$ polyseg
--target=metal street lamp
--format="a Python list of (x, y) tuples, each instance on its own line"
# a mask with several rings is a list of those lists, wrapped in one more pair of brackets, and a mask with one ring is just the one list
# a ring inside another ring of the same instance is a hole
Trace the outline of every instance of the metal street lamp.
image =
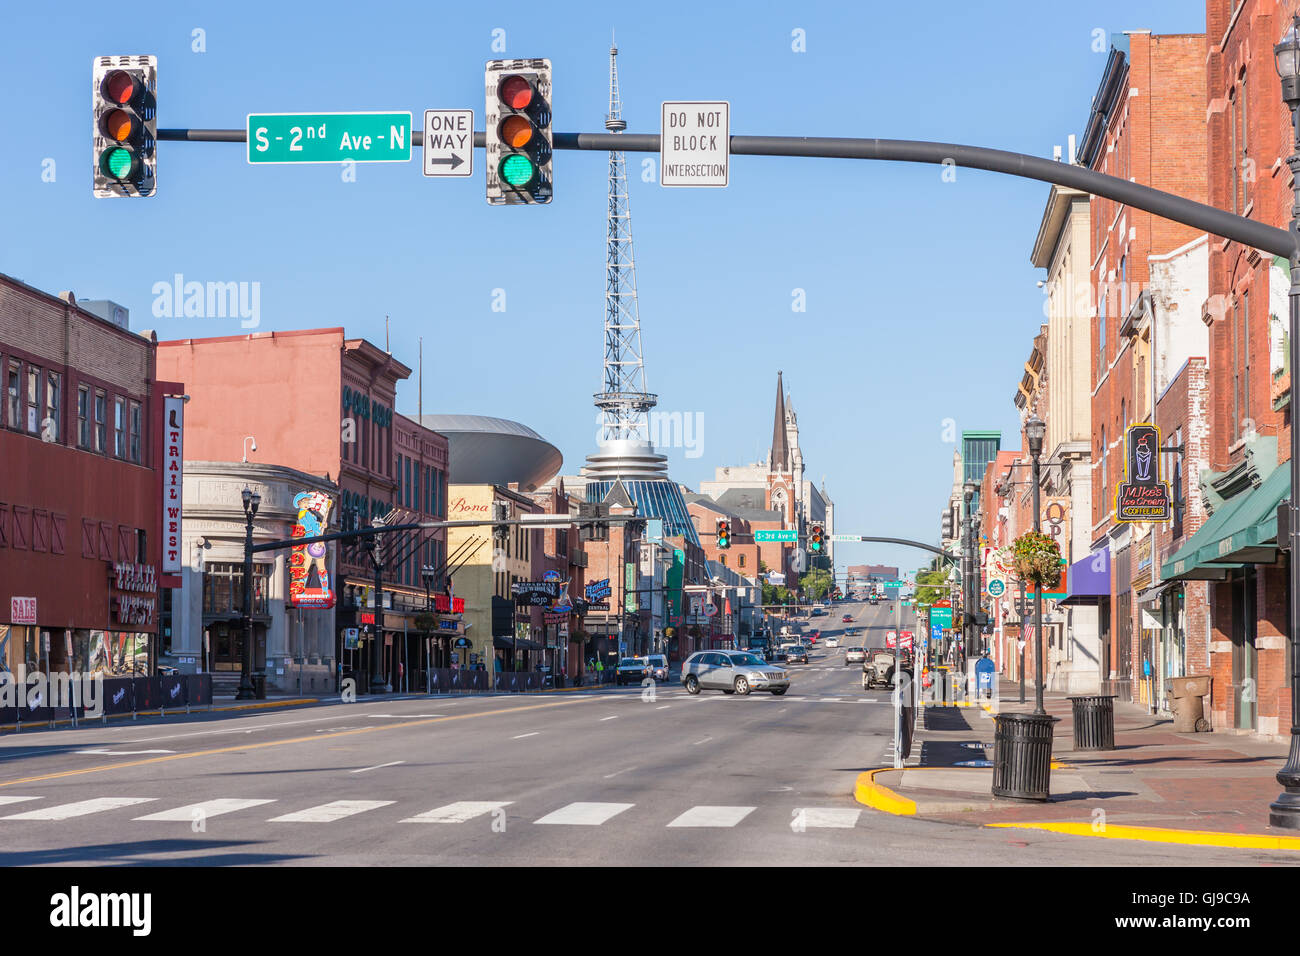
[(1300, 15), (1296, 15), (1282, 40), (1274, 48), (1276, 69), (1281, 80), (1282, 97), (1293, 117), (1293, 151), (1287, 160), (1293, 179), (1293, 206), (1289, 230), (1296, 242), (1290, 256), (1289, 325), (1289, 364), (1291, 380), (1290, 479), (1289, 545), (1288, 554), (1290, 599), (1289, 606), (1289, 629), (1291, 649), (1291, 738), (1288, 758), (1275, 777), (1285, 789), (1270, 806), (1270, 826), (1300, 830), (1300, 692), (1300, 615), (1300, 510), (1296, 506), (1297, 493), (1300, 488), (1300, 432), (1295, 425), (1297, 402), (1294, 382), (1300, 366)]
[(965, 559), (963, 571), (963, 653), (966, 658), (971, 657), (975, 645), (974, 632), (974, 624), (978, 594), (978, 587), (976, 571), (976, 553), (974, 531), (975, 526), (974, 507), (974, 496), (978, 493), (979, 484), (971, 479), (963, 484), (965, 508), (963, 531), (963, 551)]
[[(1032, 461), (1033, 519), (1034, 532), (1041, 533), (1040, 494), (1040, 458), (1042, 453), (1046, 427), (1044, 422), (1034, 413), (1025, 424), (1026, 436)], [(1035, 715), (1045, 715), (1043, 687), (1042, 584), (1035, 590), (1035, 664), (1036, 688)]]
[(241, 493), (245, 522), (245, 539), (244, 550), (242, 618), (243, 643), (241, 658), (241, 679), (235, 700), (249, 700), (257, 698), (252, 678), (253, 662), (253, 581), (253, 522), (261, 503), (261, 496), (245, 487)]

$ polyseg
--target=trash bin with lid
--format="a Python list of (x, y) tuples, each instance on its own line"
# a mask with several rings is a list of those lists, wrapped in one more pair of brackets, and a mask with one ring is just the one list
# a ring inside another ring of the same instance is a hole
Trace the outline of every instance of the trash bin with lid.
[(1204, 697), (1209, 694), (1211, 678), (1207, 675), (1189, 675), (1170, 679), (1170, 695), (1173, 700), (1174, 730), (1181, 733), (1206, 732), (1210, 731), (1210, 725), (1204, 714)]
[(266, 699), (266, 677), (265, 673), (253, 673), (252, 680), (256, 699), (261, 700)]
[(1113, 695), (1069, 696), (1072, 705), (1074, 750), (1078, 751), (1115, 749), (1114, 738), (1114, 726)]

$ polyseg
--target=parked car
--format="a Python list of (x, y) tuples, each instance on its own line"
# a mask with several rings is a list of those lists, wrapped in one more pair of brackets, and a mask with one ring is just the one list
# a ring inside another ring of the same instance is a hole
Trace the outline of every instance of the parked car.
[(747, 695), (753, 691), (768, 691), (777, 696), (785, 694), (789, 687), (789, 678), (784, 669), (772, 666), (748, 651), (700, 651), (691, 655), (682, 663), (682, 684), (688, 693), (697, 694), (706, 689), (718, 689), (727, 694)]
[(890, 650), (873, 649), (865, 658), (863, 664), (863, 676), (862, 685), (864, 690), (870, 690), (877, 686), (892, 687), (896, 661), (894, 652)]
[(791, 644), (783, 647), (786, 657), (786, 663), (808, 663), (808, 656), (807, 649), (801, 644)]
[(669, 678), (669, 663), (666, 655), (649, 655), (646, 659), (650, 669), (650, 675), (656, 681), (667, 681)]
[(622, 658), (616, 668), (616, 684), (621, 685), (632, 683), (639, 683), (651, 673), (649, 663), (645, 657)]
[(866, 660), (866, 652), (864, 648), (860, 646), (851, 646), (845, 648), (845, 664), (862, 663)]

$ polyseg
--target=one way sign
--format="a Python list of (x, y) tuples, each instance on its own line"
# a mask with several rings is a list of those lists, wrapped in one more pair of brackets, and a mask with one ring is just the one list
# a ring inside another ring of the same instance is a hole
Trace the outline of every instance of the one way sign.
[(423, 147), (423, 173), (429, 177), (467, 177), (473, 174), (473, 146), (474, 110), (426, 110), (424, 116)]

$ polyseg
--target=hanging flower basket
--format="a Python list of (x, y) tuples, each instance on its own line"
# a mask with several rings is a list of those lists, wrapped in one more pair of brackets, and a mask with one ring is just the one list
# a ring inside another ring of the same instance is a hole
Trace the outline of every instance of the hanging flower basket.
[(1023, 580), (1036, 586), (1040, 589), (1054, 587), (1059, 583), (1061, 574), (1061, 556), (1059, 547), (1054, 539), (1044, 534), (1030, 531), (1017, 538), (1014, 543), (1013, 562), (1018, 576)]

